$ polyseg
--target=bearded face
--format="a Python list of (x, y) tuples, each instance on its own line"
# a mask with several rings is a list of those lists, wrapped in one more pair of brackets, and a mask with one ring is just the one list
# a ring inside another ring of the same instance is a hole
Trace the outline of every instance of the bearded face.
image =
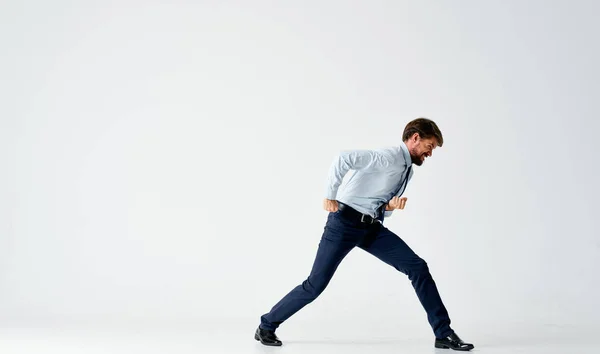
[(425, 159), (431, 156), (433, 151), (437, 146), (437, 142), (435, 138), (431, 138), (423, 139), (417, 135), (414, 139), (411, 139), (410, 144), (407, 144), (411, 158), (413, 164), (420, 166), (424, 163)]

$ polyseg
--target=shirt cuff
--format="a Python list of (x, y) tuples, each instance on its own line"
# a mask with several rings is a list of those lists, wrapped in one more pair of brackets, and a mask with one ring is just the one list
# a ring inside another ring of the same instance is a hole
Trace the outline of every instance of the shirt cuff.
[(329, 190), (327, 190), (325, 194), (325, 198), (331, 200), (335, 200), (337, 196), (337, 191)]

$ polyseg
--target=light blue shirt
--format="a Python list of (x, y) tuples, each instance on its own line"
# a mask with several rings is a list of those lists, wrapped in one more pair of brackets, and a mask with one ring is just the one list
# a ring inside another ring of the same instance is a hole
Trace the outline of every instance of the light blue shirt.
[[(352, 150), (342, 151), (334, 160), (330, 168), (327, 180), (326, 199), (336, 200), (350, 206), (360, 212), (378, 218), (378, 210), (382, 205), (387, 203), (396, 195), (400, 196), (405, 188), (400, 185), (405, 178), (408, 168), (412, 163), (408, 149), (403, 141), (400, 145), (396, 146), (373, 150)], [(343, 179), (350, 170), (354, 172), (342, 186)], [(393, 211), (385, 211), (384, 216), (390, 216)], [(407, 182), (412, 178), (413, 170), (412, 168)]]

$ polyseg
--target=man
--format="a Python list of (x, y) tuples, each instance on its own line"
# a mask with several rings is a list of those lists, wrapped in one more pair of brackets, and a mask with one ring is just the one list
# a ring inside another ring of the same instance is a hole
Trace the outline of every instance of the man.
[[(430, 273), (426, 262), (413, 252), (401, 238), (383, 226), (383, 220), (397, 209), (404, 209), (407, 199), (401, 196), (413, 174), (412, 165), (421, 166), (437, 146), (443, 146), (443, 137), (435, 122), (425, 118), (418, 118), (408, 123), (403, 133), (403, 141), (399, 146), (376, 150), (343, 151), (333, 163), (329, 171), (327, 188), (323, 208), (329, 212), (327, 221), (310, 275), (276, 304), (269, 312), (261, 316), (261, 322), (255, 333), (255, 339), (266, 345), (277, 346), (283, 345), (274, 332), (283, 322), (319, 296), (327, 286), (343, 258), (355, 247), (363, 249), (408, 276), (424, 309), (435, 336), (434, 347), (466, 351), (475, 348), (472, 344), (463, 342), (451, 328), (449, 315), (441, 299), (436, 285)], [(343, 179), (350, 170), (354, 171), (344, 188), (340, 188)]]

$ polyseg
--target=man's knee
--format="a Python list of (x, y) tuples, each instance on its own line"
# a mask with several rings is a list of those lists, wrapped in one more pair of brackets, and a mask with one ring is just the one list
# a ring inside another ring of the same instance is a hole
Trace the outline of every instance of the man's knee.
[(304, 290), (312, 297), (315, 298), (319, 296), (325, 289), (329, 283), (329, 279), (313, 278), (310, 277), (304, 281), (302, 285)]
[(426, 261), (420, 258), (419, 258), (412, 262), (412, 263), (407, 271), (409, 278), (412, 278), (418, 276), (428, 275), (429, 273), (429, 269), (428, 265)]

